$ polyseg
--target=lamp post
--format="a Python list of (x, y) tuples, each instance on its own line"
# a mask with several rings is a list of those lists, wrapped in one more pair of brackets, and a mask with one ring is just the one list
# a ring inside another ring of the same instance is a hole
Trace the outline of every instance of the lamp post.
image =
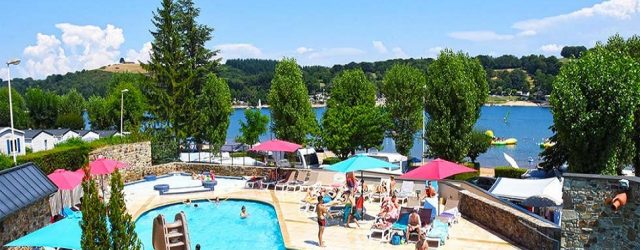
[(120, 128), (120, 135), (123, 136), (123, 101), (124, 93), (129, 91), (128, 89), (125, 89), (121, 90), (121, 111)]
[(12, 104), (11, 82), (10, 71), (10, 65), (17, 65), (21, 62), (20, 61), (19, 59), (16, 59), (6, 62), (7, 68), (8, 82), (8, 86), (9, 108), (10, 117), (11, 135), (12, 133), (11, 142), (12, 155), (13, 157), (14, 165), (17, 165), (16, 147), (18, 146), (16, 142), (15, 134), (14, 129), (13, 115)]

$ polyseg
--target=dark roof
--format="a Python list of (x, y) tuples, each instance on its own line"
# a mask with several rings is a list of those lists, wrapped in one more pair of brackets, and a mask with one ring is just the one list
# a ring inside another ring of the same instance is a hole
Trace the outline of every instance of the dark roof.
[(93, 131), (99, 134), (100, 138), (109, 137), (113, 136), (116, 132), (115, 130), (95, 130)]
[[(2, 135), (6, 133), (11, 133), (11, 128), (9, 127), (0, 127), (0, 135)], [(14, 133), (16, 134), (20, 134), (24, 135), (24, 131), (16, 129), (14, 129)]]
[(70, 130), (71, 129), (50, 129), (45, 131), (52, 135), (57, 136), (62, 136)]
[(86, 135), (87, 133), (92, 132), (98, 134), (97, 132), (89, 130), (74, 130), (74, 132), (78, 133), (80, 137), (81, 136), (82, 137)]
[(33, 130), (29, 129), (31, 130), (25, 130), (24, 133), (25, 131), (24, 135), (25, 139), (32, 139), (34, 138), (41, 133), (46, 133), (50, 135), (51, 135), (50, 133), (44, 130)]
[(57, 187), (49, 179), (37, 166), (32, 163), (27, 163), (18, 166), (0, 171), (0, 222), (9, 215), (32, 204), (49, 196), (57, 191)]

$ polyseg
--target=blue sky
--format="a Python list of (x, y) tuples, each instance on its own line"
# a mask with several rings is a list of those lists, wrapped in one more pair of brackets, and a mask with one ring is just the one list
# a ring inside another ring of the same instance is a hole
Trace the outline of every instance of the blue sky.
[[(238, 1), (196, 1), (196, 5), (201, 8), (200, 22), (215, 28), (214, 37), (206, 46), (222, 50), (222, 58), (271, 58), (294, 57), (303, 65), (330, 65), (355, 61), (373, 61), (393, 58), (422, 57), (435, 57), (440, 49), (447, 48), (466, 51), (472, 55), (483, 54), (497, 55), (508, 54), (523, 55), (534, 54), (557, 55), (563, 45), (592, 45), (616, 33), (629, 36), (640, 32), (640, 0), (580, 1), (541, 0), (537, 1), (370, 1), (291, 1)], [(40, 0), (36, 1), (3, 1), (0, 6), (5, 11), (0, 19), (0, 59), (20, 58), (24, 62), (11, 72), (18, 77), (42, 78), (49, 74), (95, 68), (116, 62), (121, 56), (131, 60), (146, 60), (152, 38), (150, 34), (152, 13), (159, 5), (161, 1), (131, 1), (117, 0), (103, 1)], [(6, 78), (6, 67), (0, 70), (0, 78)]]

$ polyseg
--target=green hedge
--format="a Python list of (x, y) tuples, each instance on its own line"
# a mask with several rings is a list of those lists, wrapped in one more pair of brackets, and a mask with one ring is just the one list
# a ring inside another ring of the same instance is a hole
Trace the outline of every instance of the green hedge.
[[(28, 153), (17, 157), (17, 163), (22, 164), (32, 162), (42, 170), (46, 174), (50, 174), (56, 169), (63, 168), (69, 170), (76, 170), (81, 168), (87, 164), (89, 153), (93, 150), (105, 146), (143, 141), (143, 137), (128, 137), (116, 137), (99, 139), (89, 143), (83, 141), (79, 139), (73, 138), (68, 140), (63, 143), (57, 144), (53, 149), (49, 150), (32, 153)], [(0, 155), (0, 170), (13, 167), (13, 161), (10, 156)]]
[(521, 178), (521, 175), (525, 173), (527, 169), (508, 167), (510, 166), (505, 166), (501, 167), (497, 167), (494, 169), (496, 178), (500, 177), (517, 178)]
[(454, 180), (458, 180), (465, 181), (474, 177), (478, 177), (479, 176), (479, 172), (477, 171), (473, 172), (471, 172), (458, 174), (447, 178), (448, 179)]
[(322, 163), (323, 164), (327, 165), (331, 165), (341, 161), (338, 157), (327, 157), (329, 158), (325, 158)]

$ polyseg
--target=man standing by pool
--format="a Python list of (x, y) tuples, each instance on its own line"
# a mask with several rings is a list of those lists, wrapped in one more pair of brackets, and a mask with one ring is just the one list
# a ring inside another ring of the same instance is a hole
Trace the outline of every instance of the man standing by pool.
[(328, 213), (328, 209), (324, 206), (323, 202), (323, 198), (322, 196), (318, 196), (318, 203), (316, 208), (317, 216), (317, 220), (319, 228), (318, 236), (319, 242), (318, 240), (318, 245), (321, 247), (325, 247), (322, 237), (324, 230), (325, 227), (327, 223), (325, 216), (325, 214), (332, 218), (331, 214)]

